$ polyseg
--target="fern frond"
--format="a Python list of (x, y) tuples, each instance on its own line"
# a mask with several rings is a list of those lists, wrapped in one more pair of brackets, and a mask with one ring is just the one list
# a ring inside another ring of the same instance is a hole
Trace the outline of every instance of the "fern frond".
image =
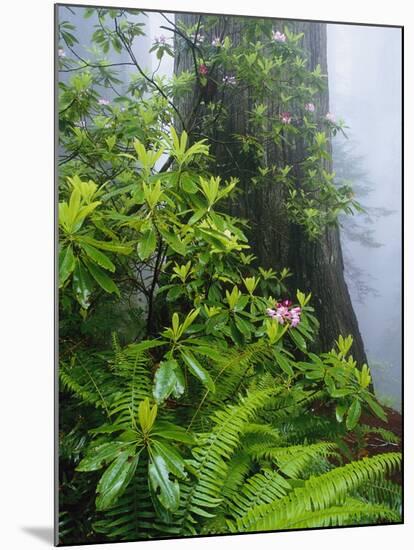
[(304, 522), (304, 515), (318, 511), (322, 511), (332, 506), (342, 505), (347, 497), (358, 489), (363, 483), (380, 479), (395, 469), (400, 465), (401, 457), (400, 453), (387, 453), (347, 464), (316, 477), (312, 477), (304, 482), (303, 486), (295, 489), (285, 497), (271, 504), (258, 506), (251, 509), (241, 518), (237, 522), (237, 526), (240, 531), (261, 531), (282, 529), (281, 525), (287, 525), (299, 518)]
[(276, 520), (273, 524), (272, 530), (297, 529), (303, 528), (326, 527), (330, 527), (348, 525), (359, 525), (376, 523), (380, 520), (390, 523), (395, 523), (400, 521), (400, 515), (385, 505), (377, 504), (373, 504), (361, 502), (356, 499), (349, 498), (341, 505), (333, 506), (320, 510), (303, 512), (291, 518), (281, 518)]
[(109, 416), (109, 405), (112, 395), (117, 389), (116, 382), (110, 370), (108, 362), (109, 356), (104, 353), (79, 353), (73, 357), (70, 364), (62, 361), (59, 368), (59, 376), (61, 384), (61, 388), (68, 390), (84, 402), (99, 408), (103, 408)]
[(194, 459), (188, 462), (196, 479), (193, 485), (186, 491), (182, 491), (183, 498), (180, 508), (179, 517), (183, 523), (183, 533), (195, 533), (194, 529), (191, 524), (194, 523), (193, 514), (203, 517), (212, 517), (211, 510), (217, 507), (222, 501), (221, 491), (227, 475), (228, 467), (225, 461), (229, 460), (238, 446), (244, 425), (253, 418), (258, 410), (266, 405), (276, 390), (272, 389), (253, 392), (244, 397), (240, 397), (237, 404), (228, 406), (214, 413), (212, 419), (214, 426), (210, 432), (199, 435), (198, 444), (192, 451)]
[(223, 484), (221, 492), (224, 501), (226, 501), (239, 491), (244, 482), (246, 474), (247, 474), (250, 468), (252, 460), (250, 455), (244, 451), (240, 451), (232, 457), (232, 458), (228, 463), (227, 474)]
[(325, 416), (321, 416), (313, 414), (298, 414), (292, 415), (286, 418), (280, 419), (275, 425), (285, 439), (287, 443), (296, 444), (301, 444), (305, 441), (312, 443), (322, 440), (330, 441), (334, 441), (340, 436), (345, 434), (346, 428), (342, 423), (338, 423), (335, 418), (330, 418)]
[(382, 503), (391, 509), (397, 512), (401, 512), (402, 504), (402, 489), (400, 485), (388, 480), (381, 480), (373, 482), (369, 482), (361, 486), (358, 492), (358, 496), (366, 502), (381, 504)]
[(290, 478), (298, 478), (302, 476), (306, 476), (306, 471), (312, 463), (321, 459), (334, 456), (338, 456), (336, 444), (330, 442), (315, 443), (317, 444), (291, 446), (287, 447), (276, 447), (263, 450), (260, 446), (256, 453), (253, 445), (250, 451), (257, 460), (264, 459), (275, 464), (281, 472)]
[(285, 496), (291, 490), (291, 486), (287, 480), (276, 471), (264, 467), (261, 472), (254, 475), (247, 480), (238, 494), (234, 494), (231, 502), (227, 505), (229, 512), (234, 518), (243, 517), (252, 507), (264, 504), (269, 504)]
[(111, 404), (110, 411), (111, 417), (116, 417), (117, 424), (121, 426), (129, 426), (131, 422), (131, 416), (137, 418), (139, 403), (145, 399), (150, 394), (151, 390), (152, 382), (150, 374), (150, 360), (147, 354), (140, 349), (133, 346), (129, 346), (124, 350), (118, 350), (116, 353), (116, 359), (113, 365), (114, 376), (116, 377), (118, 390), (114, 396)]
[(273, 426), (266, 424), (249, 423), (243, 430), (242, 438), (240, 444), (240, 448), (252, 458), (262, 451), (263, 453), (270, 448), (273, 447), (279, 446), (283, 441), (278, 431)]
[(217, 390), (216, 394), (212, 397), (212, 401), (220, 404), (226, 399), (233, 396), (246, 387), (245, 380), (248, 379), (248, 375), (254, 373), (254, 366), (262, 363), (269, 358), (269, 347), (262, 341), (258, 341), (247, 345), (242, 349), (237, 349), (231, 350), (224, 354), (222, 360), (216, 363), (214, 367), (217, 373), (215, 379)]

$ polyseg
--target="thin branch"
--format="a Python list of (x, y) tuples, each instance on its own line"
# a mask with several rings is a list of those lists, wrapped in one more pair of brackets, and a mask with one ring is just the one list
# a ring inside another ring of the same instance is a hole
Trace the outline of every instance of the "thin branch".
[(181, 115), (174, 103), (169, 99), (167, 95), (157, 83), (145, 73), (139, 64), (129, 44), (121, 30), (119, 28), (118, 23), (116, 17), (114, 20), (117, 35), (123, 44), (129, 55), (133, 63), (143, 78), (153, 86), (161, 95), (173, 109), (177, 115), (185, 130), (185, 125)]
[(134, 66), (134, 63), (130, 62), (111, 63), (107, 64), (98, 64), (90, 63), (85, 60), (81, 60), (84, 64), (85, 65), (69, 69), (59, 69), (59, 72), (71, 72), (84, 69), (85, 68), (99, 68), (116, 67), (126, 65), (130, 66)]

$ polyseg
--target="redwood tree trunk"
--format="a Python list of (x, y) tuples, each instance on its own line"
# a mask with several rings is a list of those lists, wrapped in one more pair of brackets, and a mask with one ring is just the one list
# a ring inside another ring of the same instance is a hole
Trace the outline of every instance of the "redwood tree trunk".
[[(314, 349), (318, 351), (329, 351), (340, 334), (353, 336), (354, 342), (352, 352), (359, 364), (367, 361), (358, 324), (344, 276), (344, 268), (339, 229), (335, 227), (328, 227), (317, 241), (310, 241), (301, 227), (288, 221), (283, 199), (285, 190), (279, 185), (265, 184), (254, 187), (250, 179), (257, 173), (254, 161), (240, 152), (240, 145), (236, 143), (223, 145), (222, 133), (220, 143), (211, 142), (211, 152), (215, 155), (218, 174), (226, 177), (231, 175), (239, 178), (243, 193), (231, 206), (231, 213), (249, 220), (251, 230), (249, 235), (253, 250), (261, 266), (277, 270), (288, 267), (294, 274), (287, 282), (292, 294), (298, 289), (312, 293), (312, 302), (320, 323), (319, 335)], [(307, 54), (308, 68), (312, 70), (319, 64), (323, 73), (327, 75), (327, 33), (326, 24), (318, 23), (296, 22), (289, 25), (294, 32), (303, 32), (302, 46)], [(228, 142), (232, 141), (232, 134), (249, 134), (249, 123), (247, 115), (254, 102), (246, 89), (238, 97), (237, 102), (223, 99), (228, 113), (225, 130)], [(303, 147), (299, 136), (296, 141), (294, 150), (285, 151), (281, 154), (273, 145), (265, 145), (266, 158), (269, 165), (276, 164), (281, 161), (295, 166), (303, 156)], [(243, 24), (241, 18), (229, 16), (221, 19), (217, 26), (209, 31), (206, 40), (223, 33), (231, 38), (233, 43), (238, 44)], [(197, 128), (197, 118), (193, 119), (194, 106), (198, 100), (195, 92), (179, 104), (188, 122), (188, 129), (202, 134), (202, 128)], [(189, 70), (194, 72), (194, 64), (190, 53), (182, 53), (175, 60), (175, 71)], [(328, 87), (314, 102), (319, 113), (327, 113), (329, 109)], [(180, 20), (187, 25), (197, 24), (199, 15), (176, 15), (176, 22)], [(269, 115), (278, 112), (279, 106), (269, 98), (265, 101)], [(276, 28), (283, 29), (284, 22), (278, 20)], [(296, 167), (295, 177), (300, 181), (300, 173)]]

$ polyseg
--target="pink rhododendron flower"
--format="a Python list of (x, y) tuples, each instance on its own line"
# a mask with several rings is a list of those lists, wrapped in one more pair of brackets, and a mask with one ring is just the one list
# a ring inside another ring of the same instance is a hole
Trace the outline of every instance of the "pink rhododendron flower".
[(208, 73), (208, 69), (206, 65), (205, 64), (201, 64), (199, 67), (199, 74), (203, 76), (207, 75)]
[(291, 328), (295, 328), (300, 322), (301, 312), (301, 308), (297, 306), (292, 308), (292, 301), (286, 299), (278, 303), (275, 304), (275, 308), (266, 308), (266, 314), (273, 319), (277, 320), (279, 324), (285, 324), (286, 322), (290, 323)]
[(226, 84), (232, 85), (236, 85), (237, 82), (235, 77), (234, 76), (230, 76), (226, 75), (223, 78), (223, 83)]
[(304, 107), (306, 111), (310, 112), (314, 112), (315, 110), (315, 106), (314, 104), (310, 102), (311, 103), (306, 103)]
[(98, 101), (98, 102), (100, 105), (104, 105), (105, 106), (110, 104), (110, 101), (104, 98), (100, 98)]
[(292, 118), (291, 113), (287, 112), (283, 112), (280, 114), (280, 118), (283, 124), (290, 124)]
[(298, 325), (300, 321), (300, 317), (296, 316), (298, 317), (292, 317), (291, 322), (291, 327), (294, 328)]
[(278, 42), (286, 42), (286, 38), (285, 34), (280, 32), (281, 31), (273, 31), (272, 34), (273, 41), (274, 40)]
[(332, 123), (335, 123), (335, 117), (332, 113), (328, 112), (325, 116), (326, 120), (327, 120)]
[(167, 39), (166, 38), (164, 35), (160, 35), (159, 37), (154, 37), (154, 42), (157, 44), (165, 44)]

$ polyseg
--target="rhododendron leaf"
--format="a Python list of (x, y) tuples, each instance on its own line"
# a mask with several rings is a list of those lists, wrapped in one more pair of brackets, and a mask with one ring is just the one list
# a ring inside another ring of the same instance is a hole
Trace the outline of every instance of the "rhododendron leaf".
[(348, 411), (346, 421), (346, 427), (350, 430), (352, 430), (356, 425), (360, 417), (361, 413), (361, 405), (359, 400), (355, 399), (351, 405)]
[(291, 328), (293, 329), (289, 330), (289, 334), (291, 338), (302, 351), (306, 351), (306, 342), (302, 336), (295, 330), (297, 329)]
[(140, 259), (144, 260), (148, 258), (155, 250), (157, 242), (155, 232), (153, 229), (147, 229), (141, 236), (138, 243), (137, 247), (137, 251)]
[(204, 367), (202, 367), (198, 361), (188, 349), (185, 350), (181, 349), (181, 354), (182, 358), (192, 374), (197, 378), (207, 387), (209, 391), (215, 392), (215, 385), (210, 375)]
[(238, 329), (236, 324), (234, 320), (232, 318), (229, 323), (230, 330), (231, 336), (234, 342), (239, 345), (243, 345), (245, 340), (244, 339), (243, 333)]
[(88, 272), (79, 260), (76, 260), (76, 264), (74, 269), (73, 278), (73, 290), (78, 301), (83, 308), (86, 309), (89, 307), (90, 303), (89, 301), (92, 290), (92, 286), (93, 284), (90, 276)]
[(104, 271), (98, 266), (85, 258), (84, 262), (89, 272), (95, 280), (106, 292), (111, 293), (115, 293), (120, 298), (120, 292), (117, 286), (113, 280), (109, 277), (105, 271)]
[(182, 256), (185, 256), (187, 252), (187, 249), (184, 243), (175, 235), (161, 228), (160, 227), (160, 232), (170, 247), (176, 252)]
[(375, 399), (367, 395), (366, 397), (365, 395), (365, 400), (371, 409), (376, 415), (379, 418), (385, 422), (387, 421), (387, 416), (384, 410), (381, 406)]
[(190, 194), (194, 194), (198, 192), (198, 188), (197, 184), (194, 181), (194, 177), (189, 174), (184, 172), (181, 176), (181, 181), (182, 187), (184, 191)]
[(113, 460), (115, 459), (128, 444), (124, 442), (111, 442), (109, 443), (105, 443), (97, 447), (91, 448), (88, 452), (87, 456), (83, 458), (76, 468), (77, 471), (84, 471), (82, 472), (98, 470), (109, 464)]
[(97, 510), (105, 510), (111, 506), (122, 494), (131, 480), (137, 466), (139, 458), (139, 453), (133, 457), (132, 450), (128, 450), (121, 453), (107, 469), (102, 476), (98, 483), (96, 491), (97, 496), (95, 501)]
[(131, 253), (134, 248), (130, 245), (121, 243), (113, 242), (100, 241), (93, 238), (87, 235), (77, 237), (77, 239), (80, 243), (84, 243), (89, 244), (97, 248), (117, 253), (126, 255)]
[(280, 352), (274, 351), (274, 355), (279, 366), (284, 372), (290, 376), (294, 376), (294, 372), (289, 362)]
[(59, 255), (59, 286), (61, 287), (75, 268), (75, 258), (73, 252), (72, 245), (68, 245), (67, 247), (62, 249)]
[(236, 325), (239, 330), (246, 338), (250, 338), (251, 333), (252, 329), (252, 325), (241, 317), (242, 316), (236, 315), (235, 314), (234, 318)]
[(194, 444), (194, 437), (184, 428), (178, 425), (174, 424), (170, 422), (162, 421), (157, 421), (156, 425), (152, 431), (152, 437), (160, 437), (168, 440), (172, 440), (188, 444)]
[(166, 361), (162, 361), (155, 374), (154, 381), (153, 395), (157, 403), (161, 403), (173, 393), (176, 398), (180, 397), (184, 393), (185, 387), (185, 383), (182, 371), (178, 364), (175, 360), (170, 360)]
[(338, 422), (342, 422), (347, 408), (346, 404), (340, 403), (335, 407), (336, 418)]
[(148, 471), (149, 481), (154, 492), (162, 505), (166, 510), (173, 511), (178, 509), (180, 498), (180, 488), (177, 480), (171, 480), (169, 476), (170, 472), (164, 456), (154, 452), (151, 457), (151, 460), (148, 467)]
[(111, 260), (102, 252), (90, 245), (86, 244), (82, 244), (82, 248), (86, 253), (89, 257), (91, 259), (97, 264), (101, 267), (112, 272), (116, 271), (115, 270), (115, 266)]
[(209, 334), (213, 332), (217, 326), (223, 324), (223, 323), (227, 323), (229, 316), (227, 312), (221, 312), (209, 318), (206, 323), (206, 330), (207, 334)]

